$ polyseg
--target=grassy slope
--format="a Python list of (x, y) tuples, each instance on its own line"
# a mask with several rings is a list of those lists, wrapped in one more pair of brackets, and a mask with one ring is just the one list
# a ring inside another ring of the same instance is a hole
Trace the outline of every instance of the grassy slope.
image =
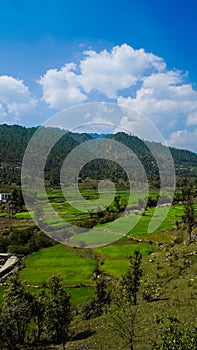
[[(136, 331), (135, 350), (149, 350), (154, 339), (158, 338), (159, 330), (153, 321), (156, 314), (165, 317), (169, 314), (176, 315), (186, 327), (196, 320), (197, 288), (197, 262), (196, 249), (196, 245), (186, 246), (182, 244), (155, 250), (152, 254), (143, 254), (142, 266), (144, 273), (141, 288), (139, 295), (138, 312), (136, 323)], [(67, 350), (88, 349), (107, 350), (111, 349), (116, 350), (126, 350), (127, 349), (121, 340), (116, 336), (112, 332), (107, 326), (107, 322), (105, 317), (101, 317), (87, 321), (81, 320), (81, 315), (75, 317), (71, 327), (71, 332), (72, 338), (67, 345)], [(107, 266), (106, 270), (110, 270), (108, 264), (115, 261), (119, 267), (119, 271), (124, 272), (128, 265), (125, 259), (128, 244), (122, 243), (119, 248), (115, 245), (96, 249), (99, 253), (105, 253), (105, 261), (103, 268)], [(154, 285), (157, 290), (158, 299), (151, 302), (146, 302), (142, 297), (143, 290), (147, 287), (147, 283)], [(87, 292), (83, 288), (74, 290), (74, 293), (80, 294), (80, 291)], [(142, 245), (143, 252), (147, 252), (147, 247)], [(118, 273), (117, 265), (113, 272), (117, 275)], [(53, 349), (61, 349), (60, 346), (53, 347)]]
[[(190, 246), (176, 245), (175, 247), (160, 250), (155, 252), (151, 255), (143, 255), (142, 267), (144, 271), (144, 275), (142, 279), (142, 285), (140, 293), (138, 311), (138, 315), (136, 323), (136, 334), (135, 349), (144, 350), (149, 350), (154, 339), (157, 338), (159, 331), (154, 322), (154, 318), (156, 314), (165, 317), (169, 314), (176, 315), (185, 327), (196, 320), (197, 288), (197, 255), (189, 255), (196, 250), (196, 245)], [(116, 350), (123, 349), (127, 349), (123, 344), (120, 339), (113, 334), (106, 326), (106, 319), (102, 317), (93, 320), (76, 322), (73, 324), (72, 331), (80, 337), (81, 333), (81, 339), (77, 341), (70, 341), (67, 347), (69, 350), (77, 348), (82, 345), (87, 346), (87, 349), (93, 349), (106, 350), (111, 349)], [(146, 287), (147, 279), (152, 286), (155, 282), (159, 295), (158, 300), (150, 302), (145, 302), (142, 297), (142, 290)], [(82, 339), (82, 332), (89, 329), (94, 333), (85, 339)]]

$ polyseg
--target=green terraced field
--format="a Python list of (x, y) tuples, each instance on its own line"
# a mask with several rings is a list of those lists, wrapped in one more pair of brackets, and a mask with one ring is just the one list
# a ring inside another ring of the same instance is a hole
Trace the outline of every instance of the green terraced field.
[(74, 252), (74, 249), (58, 244), (52, 247), (43, 249), (29, 256), (25, 260), (25, 269), (21, 270), (20, 274), (20, 278), (28, 284), (41, 286), (45, 284), (50, 276), (55, 273), (60, 273), (62, 278), (62, 282), (65, 286), (85, 284), (92, 284), (90, 278), (92, 274), (95, 263), (94, 259), (86, 258), (82, 258)]
[(120, 277), (128, 266), (128, 256), (132, 254), (136, 248), (139, 248), (143, 255), (150, 254), (153, 250), (153, 248), (147, 244), (134, 244), (122, 241), (119, 246), (118, 244), (95, 249), (95, 253), (91, 250), (87, 249), (77, 249), (58, 244), (52, 247), (46, 248), (33, 254), (25, 259), (25, 268), (20, 271), (20, 279), (30, 286), (33, 291), (37, 292), (37, 288), (45, 285), (50, 276), (55, 273), (60, 273), (62, 278), (62, 283), (71, 293), (73, 300), (73, 302), (77, 304), (87, 300), (93, 293), (94, 289), (93, 287), (95, 283), (92, 279), (92, 275), (96, 262), (93, 258), (96, 253), (100, 255), (101, 260), (103, 261), (102, 270), (107, 273)]
[(136, 249), (139, 249), (143, 255), (147, 254), (151, 254), (154, 250), (152, 246), (149, 245), (144, 243), (136, 244), (132, 243), (128, 244), (120, 244), (120, 246), (117, 242), (117, 244), (103, 247), (99, 248), (95, 248), (95, 251), (109, 259), (110, 258), (122, 259), (126, 259), (133, 254)]

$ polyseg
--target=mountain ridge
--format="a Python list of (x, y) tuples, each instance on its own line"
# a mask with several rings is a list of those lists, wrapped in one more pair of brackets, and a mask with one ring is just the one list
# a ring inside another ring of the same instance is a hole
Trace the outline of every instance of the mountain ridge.
[[(167, 147), (159, 143), (152, 141), (144, 141), (135, 136), (120, 132), (113, 134), (102, 135), (95, 133), (91, 134), (85, 133), (78, 133), (66, 132), (63, 136), (63, 130), (56, 128), (50, 128), (51, 132), (60, 132), (60, 139), (55, 145), (51, 151), (46, 164), (46, 178), (52, 185), (58, 184), (59, 178), (58, 172), (62, 165), (66, 155), (75, 147), (81, 143), (90, 140), (104, 138), (112, 139), (120, 142), (131, 149), (137, 156), (144, 166), (148, 177), (151, 176), (156, 179), (159, 175), (158, 166), (150, 150), (154, 146), (161, 154)], [(20, 183), (20, 171), (24, 154), (29, 141), (38, 128), (39, 127), (27, 127), (16, 125), (1, 124), (0, 127), (0, 182), (1, 184), (13, 182)], [(197, 175), (197, 155), (191, 151), (172, 147), (168, 147), (172, 155), (174, 162), (177, 177), (186, 177), (195, 178)], [(95, 178), (98, 176), (109, 177), (112, 162), (104, 162), (104, 159), (99, 165), (96, 165), (94, 160), (89, 166), (87, 165), (81, 178), (91, 177)], [(113, 174), (117, 173), (119, 177), (123, 176), (117, 166), (113, 166)], [(57, 179), (52, 182), (52, 177)], [(103, 169), (103, 175), (101, 174)]]

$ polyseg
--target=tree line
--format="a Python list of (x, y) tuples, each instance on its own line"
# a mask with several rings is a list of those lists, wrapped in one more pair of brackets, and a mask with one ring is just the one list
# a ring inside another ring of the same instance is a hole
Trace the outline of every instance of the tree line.
[(59, 275), (53, 275), (48, 281), (46, 288), (41, 291), (37, 296), (31, 294), (20, 280), (17, 273), (11, 277), (9, 286), (4, 295), (4, 300), (1, 307), (0, 322), (0, 341), (1, 349), (7, 349), (11, 350), (20, 349), (25, 349), (29, 346), (34, 346), (44, 344), (62, 344), (64, 350), (65, 349), (65, 345), (68, 340), (68, 330), (72, 317), (70, 295), (65, 292), (60, 282), (61, 280)]

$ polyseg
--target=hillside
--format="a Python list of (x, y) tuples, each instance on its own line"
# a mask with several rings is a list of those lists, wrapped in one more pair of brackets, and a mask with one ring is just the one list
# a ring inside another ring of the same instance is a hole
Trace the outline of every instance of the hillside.
[[(8, 184), (14, 182), (20, 184), (20, 171), (24, 153), (30, 139), (37, 129), (36, 127), (28, 128), (16, 125), (8, 125), (4, 124), (0, 126), (0, 177), (1, 185)], [(51, 132), (58, 133), (62, 136), (51, 151), (46, 164), (45, 169), (46, 179), (50, 185), (59, 185), (59, 171), (66, 155), (74, 148), (81, 143), (92, 139), (104, 137), (104, 135), (90, 134), (74, 134), (70, 132), (64, 135), (61, 129), (50, 129)], [(160, 144), (153, 142), (144, 142), (137, 137), (120, 132), (113, 135), (106, 135), (106, 137), (120, 142), (131, 149), (137, 156), (143, 165), (149, 179), (158, 185), (159, 181), (159, 175), (157, 163), (150, 151), (150, 149), (156, 148), (161, 156), (165, 151), (166, 147)], [(108, 160), (94, 160), (84, 167), (80, 175), (83, 180), (87, 177), (95, 179), (109, 178), (113, 180), (114, 178), (126, 181), (126, 175), (116, 163)], [(170, 149), (175, 164), (176, 174), (179, 177), (195, 177), (197, 174), (197, 155), (187, 150), (182, 150), (171, 148)]]

